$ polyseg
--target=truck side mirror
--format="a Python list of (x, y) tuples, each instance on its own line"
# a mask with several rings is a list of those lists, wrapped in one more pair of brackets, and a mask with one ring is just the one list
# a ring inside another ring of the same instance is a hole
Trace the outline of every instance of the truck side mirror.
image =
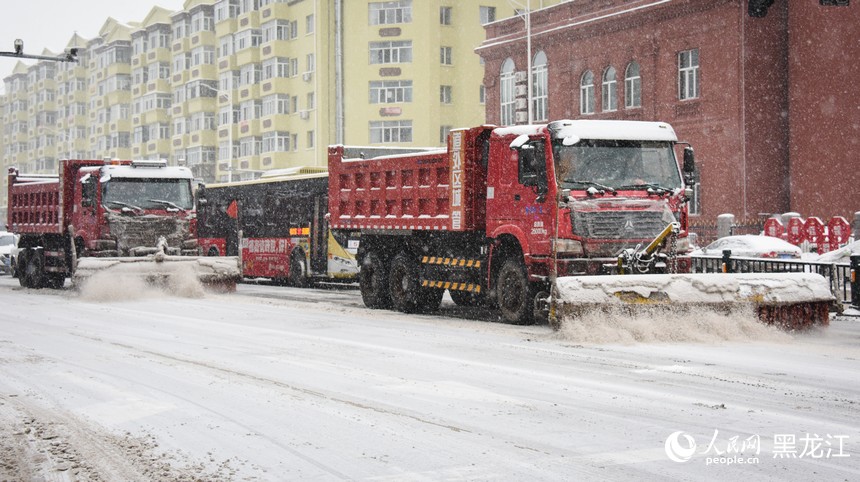
[(692, 147), (688, 146), (684, 148), (683, 161), (683, 170), (685, 181), (687, 185), (691, 185), (695, 184), (695, 160), (694, 151)]

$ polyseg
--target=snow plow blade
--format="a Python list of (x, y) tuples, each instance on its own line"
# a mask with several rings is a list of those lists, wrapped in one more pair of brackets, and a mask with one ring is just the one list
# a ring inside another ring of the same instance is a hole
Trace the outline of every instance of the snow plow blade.
[(170, 287), (172, 281), (182, 277), (194, 277), (208, 290), (222, 292), (235, 292), (236, 283), (242, 278), (239, 257), (209, 257), (166, 255), (158, 253), (149, 256), (135, 257), (79, 258), (72, 280), (72, 287), (80, 288), (89, 279), (98, 274), (104, 273), (119, 277), (136, 277), (144, 280), (148, 285)]
[(812, 326), (829, 324), (829, 309), (834, 300), (827, 280), (818, 274), (808, 273), (741, 273), (737, 274), (672, 274), (559, 277), (554, 287), (551, 322), (556, 329), (566, 322), (596, 311), (618, 311), (634, 313), (644, 311), (705, 309), (727, 314), (746, 306), (754, 309), (760, 321), (789, 331), (806, 329)]

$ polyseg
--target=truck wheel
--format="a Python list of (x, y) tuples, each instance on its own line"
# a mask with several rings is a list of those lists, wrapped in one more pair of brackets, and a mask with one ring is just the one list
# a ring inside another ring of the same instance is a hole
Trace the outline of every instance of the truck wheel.
[(389, 291), (393, 308), (405, 313), (412, 313), (419, 310), (420, 302), (420, 289), (416, 264), (406, 253), (401, 252), (392, 260), (389, 276)]
[(503, 322), (514, 324), (526, 324), (531, 322), (533, 313), (533, 302), (532, 291), (527, 276), (526, 270), (520, 261), (513, 259), (507, 259), (503, 264), (499, 272), (496, 289), (497, 293), (497, 301)]
[(422, 312), (432, 312), (438, 310), (444, 294), (445, 289), (427, 288), (420, 288), (419, 297), (419, 303), (418, 310)]
[(359, 273), (359, 282), (362, 299), (366, 307), (374, 309), (383, 309), (390, 306), (390, 298), (388, 290), (388, 272), (383, 258), (377, 252), (369, 252), (363, 259)]
[(291, 256), (290, 260), (289, 279), (291, 284), (296, 287), (307, 287), (309, 284), (309, 280), (307, 276), (306, 264), (302, 253), (298, 252)]
[(27, 249), (20, 251), (16, 261), (16, 274), (18, 275), (19, 283), (21, 287), (28, 288), (29, 281), (25, 274), (27, 270), (27, 265), (29, 261), (29, 254)]
[(63, 288), (65, 281), (65, 275), (62, 273), (51, 273), (45, 275), (45, 286), (52, 289), (59, 289)]
[(27, 262), (23, 276), (27, 279), (27, 283), (26, 287), (34, 289), (41, 289), (44, 285), (45, 274), (44, 271), (44, 259), (41, 253), (37, 251), (28, 250)]

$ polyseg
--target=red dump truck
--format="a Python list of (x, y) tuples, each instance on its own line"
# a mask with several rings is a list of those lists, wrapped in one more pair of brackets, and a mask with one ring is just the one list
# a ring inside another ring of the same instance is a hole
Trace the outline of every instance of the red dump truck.
[(504, 321), (519, 324), (548, 309), (549, 294), (555, 277), (626, 272), (649, 273), (686, 272), (690, 269), (687, 208), (691, 193), (683, 180), (691, 181), (694, 163), (691, 147), (684, 148), (683, 177), (676, 155), (677, 137), (669, 124), (657, 122), (565, 120), (542, 125), (499, 128), (486, 126), (450, 131), (447, 148), (425, 153), (363, 158), (345, 158), (342, 145), (329, 147), (329, 207), (331, 228), (361, 232), (358, 254), (360, 290), (365, 305), (372, 308), (392, 307), (405, 312), (437, 309), (446, 288), (456, 304), (484, 303), (497, 306)]
[(9, 168), (8, 223), (9, 229), (20, 236), (16, 269), (22, 286), (30, 288), (61, 287), (66, 277), (72, 275), (79, 258), (96, 257), (100, 258), (141, 257), (160, 251), (168, 255), (197, 254), (194, 208), (191, 171), (183, 167), (168, 167), (166, 161), (94, 160), (62, 160), (57, 175), (21, 175), (16, 168)]

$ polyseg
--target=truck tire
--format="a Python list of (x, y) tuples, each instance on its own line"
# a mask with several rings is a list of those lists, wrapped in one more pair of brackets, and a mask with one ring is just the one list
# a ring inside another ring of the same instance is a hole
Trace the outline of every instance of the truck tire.
[(29, 260), (28, 250), (21, 250), (17, 258), (16, 263), (16, 273), (17, 273), (20, 286), (24, 288), (29, 288), (28, 283), (29, 281), (25, 275), (27, 268), (27, 264)]
[(405, 313), (431, 312), (437, 310), (440, 306), (444, 290), (435, 288), (425, 288), (420, 285), (419, 267), (415, 259), (407, 253), (401, 252), (392, 261), (389, 274), (389, 291), (393, 308)]
[(438, 310), (444, 294), (445, 289), (425, 288), (420, 288), (418, 310), (421, 312), (432, 312)]
[(45, 277), (44, 285), (49, 288), (54, 289), (62, 289), (64, 285), (65, 281), (65, 274), (61, 273), (47, 273)]
[(308, 286), (309, 282), (304, 255), (300, 252), (296, 252), (290, 257), (289, 280), (292, 286), (304, 288)]
[(387, 267), (381, 255), (376, 252), (371, 251), (365, 255), (362, 261), (359, 273), (359, 283), (362, 299), (366, 307), (374, 309), (383, 309), (390, 307), (390, 298), (388, 290), (388, 272)]
[(497, 301), (503, 322), (513, 324), (526, 324), (532, 322), (533, 310), (533, 295), (525, 267), (522, 262), (516, 259), (508, 258), (503, 264), (499, 272), (496, 285)]
[(45, 280), (44, 263), (44, 258), (40, 251), (30, 250), (28, 249), (27, 263), (24, 271), (22, 274), (25, 279), (26, 277), (26, 287), (33, 289), (41, 289), (44, 285)]
[(420, 302), (420, 289), (418, 275), (418, 270), (416, 264), (408, 254), (401, 252), (392, 261), (389, 274), (388, 290), (390, 295), (392, 307), (397, 310), (406, 313), (413, 313), (419, 310)]

